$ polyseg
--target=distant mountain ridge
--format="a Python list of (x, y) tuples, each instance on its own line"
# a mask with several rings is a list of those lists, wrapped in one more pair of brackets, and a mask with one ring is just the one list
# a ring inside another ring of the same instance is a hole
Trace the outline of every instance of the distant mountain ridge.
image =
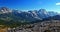
[(60, 20), (60, 15), (57, 15), (53, 16), (46, 18), (42, 19), (45, 21), (46, 20)]
[(44, 9), (36, 10), (32, 11), (24, 12), (17, 10), (10, 10), (10, 9), (5, 7), (1, 7), (0, 9), (0, 13), (1, 17), (0, 15), (1, 19), (2, 17), (5, 18), (9, 18), (13, 19), (17, 21), (18, 20), (23, 20), (24, 19), (29, 21), (42, 20), (44, 18), (46, 18), (52, 16), (58, 15), (58, 13), (52, 12), (48, 12)]

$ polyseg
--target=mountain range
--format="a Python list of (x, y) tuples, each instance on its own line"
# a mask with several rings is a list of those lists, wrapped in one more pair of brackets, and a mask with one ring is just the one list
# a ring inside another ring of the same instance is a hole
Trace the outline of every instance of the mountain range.
[(33, 10), (30, 10), (26, 12), (27, 11), (22, 11), (14, 9), (10, 9), (6, 7), (1, 7), (0, 10), (0, 25), (4, 25), (8, 27), (17, 27), (21, 25), (30, 24), (31, 22), (31, 24), (44, 21), (47, 20), (60, 20), (60, 14), (56, 12), (51, 11), (49, 12), (46, 11), (46, 9)]
[[(9, 19), (10, 20), (13, 19), (17, 21), (18, 20), (25, 20), (29, 21), (42, 20), (43, 18), (47, 18), (53, 16), (58, 15), (58, 13), (50, 11), (51, 12), (47, 12), (45, 9), (35, 10), (31, 11), (33, 10), (31, 10), (27, 12), (24, 11), (24, 12), (17, 10), (12, 10), (6, 7), (1, 7), (0, 10), (0, 19), (4, 19), (4, 21), (6, 17), (7, 21)], [(10, 18), (11, 18), (12, 19), (10, 19)]]

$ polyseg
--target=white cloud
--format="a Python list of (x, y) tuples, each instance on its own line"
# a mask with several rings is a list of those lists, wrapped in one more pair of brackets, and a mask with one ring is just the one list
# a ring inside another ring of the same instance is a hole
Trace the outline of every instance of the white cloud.
[(57, 3), (56, 4), (56, 5), (60, 5), (60, 2), (59, 2)]

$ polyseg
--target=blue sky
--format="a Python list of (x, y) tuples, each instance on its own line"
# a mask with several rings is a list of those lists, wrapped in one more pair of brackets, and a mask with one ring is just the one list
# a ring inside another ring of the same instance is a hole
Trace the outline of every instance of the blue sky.
[(0, 0), (0, 7), (4, 6), (8, 7), (12, 9), (25, 10), (32, 10), (36, 9), (37, 10), (41, 8), (43, 8), (49, 11), (55, 11), (60, 12), (60, 0)]

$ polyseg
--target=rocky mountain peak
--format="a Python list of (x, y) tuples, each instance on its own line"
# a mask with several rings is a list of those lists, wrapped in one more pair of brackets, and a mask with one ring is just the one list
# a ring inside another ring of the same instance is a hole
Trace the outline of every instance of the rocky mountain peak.
[(1, 7), (0, 9), (0, 13), (6, 13), (11, 12), (9, 8), (5, 7)]
[(40, 9), (39, 12), (45, 12), (47, 10), (43, 9)]

